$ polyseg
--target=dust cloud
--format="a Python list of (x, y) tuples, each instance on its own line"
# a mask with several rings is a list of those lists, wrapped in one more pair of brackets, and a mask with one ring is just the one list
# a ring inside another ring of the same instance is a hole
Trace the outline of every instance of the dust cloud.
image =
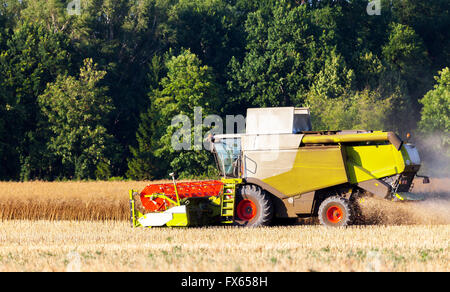
[[(450, 138), (448, 133), (441, 132), (441, 133), (436, 132), (429, 134), (425, 134), (418, 136), (421, 138), (413, 142), (416, 146), (419, 152), (422, 163), (419, 173), (438, 178), (450, 178)], [(447, 191), (449, 188), (447, 184)]]
[(430, 184), (423, 184), (421, 179), (415, 179), (414, 184), (413, 193), (421, 194), (426, 198), (422, 201), (416, 202), (394, 202), (373, 197), (365, 197), (359, 201), (362, 213), (364, 217), (365, 224), (394, 225), (431, 225), (450, 224), (450, 178), (430, 178)]

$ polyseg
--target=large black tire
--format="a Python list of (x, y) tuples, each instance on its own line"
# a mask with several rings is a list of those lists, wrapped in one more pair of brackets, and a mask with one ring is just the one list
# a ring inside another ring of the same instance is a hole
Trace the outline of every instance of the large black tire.
[(321, 224), (325, 226), (336, 227), (346, 226), (351, 225), (354, 221), (356, 214), (351, 202), (348, 200), (339, 196), (332, 196), (324, 200), (320, 205), (318, 212), (318, 217)]
[(238, 189), (236, 194), (235, 217), (235, 225), (249, 227), (257, 227), (270, 225), (273, 217), (274, 210), (272, 201), (269, 193), (254, 185), (244, 185)]

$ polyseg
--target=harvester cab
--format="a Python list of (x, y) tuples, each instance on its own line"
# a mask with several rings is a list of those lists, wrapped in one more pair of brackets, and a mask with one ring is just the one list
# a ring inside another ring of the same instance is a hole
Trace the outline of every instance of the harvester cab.
[[(234, 134), (218, 135), (210, 138), (212, 152), (215, 156), (217, 166), (223, 177), (242, 178), (248, 177), (246, 172), (250, 172), (250, 177), (252, 172), (250, 168), (251, 158), (243, 154), (259, 147), (262, 149), (275, 150), (279, 143), (284, 143), (280, 139), (282, 134), (298, 134), (312, 132), (310, 117), (310, 113), (308, 108), (259, 108), (257, 109), (247, 109), (247, 115), (246, 134)], [(257, 166), (255, 160), (252, 168), (256, 169)], [(274, 152), (274, 156), (278, 156), (278, 152)], [(264, 137), (262, 140), (255, 137)]]
[(344, 226), (357, 223), (361, 218), (357, 199), (365, 194), (395, 201), (421, 200), (419, 196), (411, 192), (413, 179), (417, 176), (421, 163), (418, 152), (414, 145), (404, 142), (393, 132), (359, 130), (345, 131), (312, 131), (309, 109), (305, 108), (284, 107), (280, 108), (247, 109), (246, 133), (216, 135), (210, 138), (211, 149), (223, 178), (219, 180), (180, 183), (148, 185), (141, 193), (130, 192), (133, 226), (198, 226), (216, 224), (230, 224), (242, 226), (268, 226), (274, 218), (318, 217), (322, 224), (328, 226)]

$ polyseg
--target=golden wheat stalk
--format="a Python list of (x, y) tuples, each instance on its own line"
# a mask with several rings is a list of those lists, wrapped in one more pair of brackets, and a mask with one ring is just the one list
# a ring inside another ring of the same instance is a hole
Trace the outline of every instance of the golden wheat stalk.
[(149, 182), (30, 182), (22, 183), (0, 182), (0, 220), (127, 220), (129, 217), (128, 189), (135, 188), (141, 189)]

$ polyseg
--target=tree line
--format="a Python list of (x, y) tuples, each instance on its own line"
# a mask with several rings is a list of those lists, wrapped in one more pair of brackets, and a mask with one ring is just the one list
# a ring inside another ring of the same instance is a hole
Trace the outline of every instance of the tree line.
[(314, 130), (364, 129), (397, 131), (401, 136), (409, 132), (439, 135), (435, 146), (445, 150), (448, 158), (450, 97), (449, 93), (450, 35), (449, 1), (381, 0), (379, 15), (368, 15), (366, 0), (82, 0), (80, 14), (67, 13), (70, 1), (54, 0), (0, 0), (0, 180), (109, 179), (115, 177), (135, 179), (162, 179), (173, 170), (183, 177), (215, 176), (215, 169), (211, 156), (203, 151), (174, 151), (170, 146), (170, 137), (175, 130), (170, 121), (178, 113), (192, 117), (196, 106), (202, 107), (203, 114), (244, 115), (248, 107), (307, 106), (311, 108)]

